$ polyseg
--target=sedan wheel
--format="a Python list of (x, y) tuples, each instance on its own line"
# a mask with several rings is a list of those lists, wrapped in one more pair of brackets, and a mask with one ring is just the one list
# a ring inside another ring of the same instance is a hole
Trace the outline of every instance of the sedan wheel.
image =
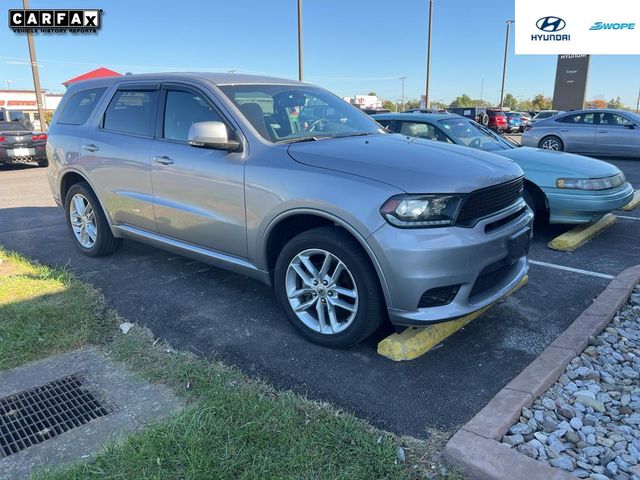
[(559, 151), (563, 150), (563, 146), (562, 142), (559, 138), (555, 137), (547, 137), (542, 140), (540, 144), (540, 148), (555, 151)]
[(285, 279), (287, 295), (290, 305), (298, 319), (310, 329), (324, 335), (332, 335), (342, 332), (351, 325), (358, 312), (358, 290), (352, 274), (342, 261), (335, 255), (325, 250), (319, 249), (310, 249), (299, 253), (289, 263)]

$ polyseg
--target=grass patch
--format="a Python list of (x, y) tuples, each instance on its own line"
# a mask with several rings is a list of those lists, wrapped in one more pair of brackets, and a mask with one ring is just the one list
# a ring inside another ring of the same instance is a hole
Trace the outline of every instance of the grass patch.
[[(264, 479), (375, 479), (460, 478), (452, 473), (442, 477), (430, 467), (436, 452), (432, 452), (427, 443), (398, 437), (375, 429), (364, 422), (327, 404), (311, 401), (289, 391), (279, 391), (264, 382), (250, 378), (235, 368), (183, 352), (177, 352), (156, 339), (148, 329), (136, 326), (125, 336), (116, 330), (116, 315), (105, 311), (103, 296), (91, 286), (79, 281), (65, 271), (31, 264), (22, 257), (0, 250), (0, 370), (97, 340), (109, 355), (149, 381), (166, 384), (184, 399), (186, 406), (181, 412), (109, 446), (92, 461), (53, 471), (41, 470), (33, 475), (39, 479), (199, 479), (203, 478)], [(400, 444), (406, 449), (407, 463), (397, 464), (397, 449)]]
[(91, 286), (73, 279), (69, 273), (63, 270), (32, 264), (19, 255), (8, 253), (0, 248), (0, 370), (9, 368), (59, 352), (78, 347), (91, 341), (101, 341), (111, 327), (104, 314), (104, 300), (98, 291)]

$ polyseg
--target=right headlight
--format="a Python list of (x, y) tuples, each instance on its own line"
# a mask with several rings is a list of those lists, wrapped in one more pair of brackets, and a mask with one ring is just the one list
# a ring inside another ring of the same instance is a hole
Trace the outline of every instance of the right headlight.
[(453, 225), (462, 199), (462, 195), (400, 195), (389, 198), (382, 206), (380, 211), (384, 218), (391, 224), (398, 227), (407, 228), (413, 228), (436, 227)]
[(566, 189), (595, 190), (604, 190), (618, 187), (624, 183), (625, 183), (626, 179), (623, 173), (620, 173), (613, 176), (604, 178), (560, 178), (556, 180), (556, 184), (557, 188)]

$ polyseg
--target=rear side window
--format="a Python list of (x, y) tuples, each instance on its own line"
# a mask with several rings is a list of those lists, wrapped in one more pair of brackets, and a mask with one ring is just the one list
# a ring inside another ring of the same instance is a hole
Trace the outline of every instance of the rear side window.
[(79, 92), (73, 95), (66, 104), (57, 122), (61, 124), (80, 125), (85, 123), (95, 108), (98, 102), (104, 93), (107, 87), (91, 89)]
[(154, 132), (155, 118), (155, 113), (158, 91), (143, 91), (128, 90), (124, 91), (117, 91), (110, 103), (105, 113), (103, 124), (103, 129), (124, 133), (148, 136), (152, 136)]

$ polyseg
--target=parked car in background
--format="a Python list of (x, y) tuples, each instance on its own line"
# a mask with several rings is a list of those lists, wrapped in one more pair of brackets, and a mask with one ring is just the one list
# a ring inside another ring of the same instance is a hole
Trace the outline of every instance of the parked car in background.
[(46, 145), (47, 135), (40, 132), (34, 132), (30, 129), (26, 128), (22, 122), (18, 121), (0, 121), (0, 164), (36, 163), (40, 166), (47, 166)]
[[(487, 108), (483, 107), (450, 107), (448, 110), (449, 113), (459, 115), (464, 117), (469, 118), (484, 126), (488, 126), (489, 122), (489, 117), (486, 112), (487, 112)], [(430, 112), (421, 112), (424, 113), (432, 113)]]
[(123, 238), (134, 239), (247, 275), (274, 287), (276, 297), (294, 327), (312, 341), (331, 347), (346, 347), (367, 338), (386, 319), (397, 325), (422, 325), (457, 318), (484, 307), (505, 296), (525, 276), (532, 214), (522, 198), (523, 172), (516, 164), (491, 154), (391, 135), (370, 117), (322, 88), (286, 79), (235, 74), (180, 73), (132, 75), (74, 83), (69, 87), (51, 122), (47, 151), (50, 163), (48, 177), (55, 201), (63, 207), (71, 238), (80, 252), (93, 257), (114, 252)]
[(427, 113), (440, 114), (444, 114), (449, 113), (447, 109), (425, 108), (411, 108), (413, 109), (408, 109), (403, 112), (406, 113)]
[(537, 122), (541, 120), (547, 119), (564, 112), (563, 111), (553, 110), (542, 110), (540, 111), (534, 115), (529, 123), (532, 124)]
[(506, 112), (505, 114), (507, 118), (507, 126), (505, 131), (511, 133), (519, 132), (523, 129), (522, 124), (521, 115), (516, 112)]
[(373, 117), (381, 124), (392, 131), (406, 135), (466, 146), (500, 155), (516, 162), (523, 170), (525, 174), (524, 197), (529, 206), (540, 217), (546, 218), (551, 223), (579, 224), (597, 220), (607, 213), (623, 206), (631, 200), (634, 190), (617, 167), (606, 162), (573, 154), (554, 152), (533, 148), (521, 147), (471, 120), (457, 116), (445, 118), (433, 115), (422, 115), (409, 119), (401, 114), (388, 114)]
[(509, 130), (508, 120), (505, 112), (499, 110), (487, 109), (486, 113), (488, 117), (488, 123), (485, 125), (492, 130), (499, 133)]
[(382, 108), (376, 108), (378, 109), (371, 108), (373, 109), (366, 108), (362, 108), (361, 110), (368, 115), (384, 113), (390, 113), (390, 110)]
[(528, 113), (524, 112), (518, 112), (520, 116), (521, 125), (520, 129), (521, 133), (525, 131), (526, 127), (530, 122), (531, 121), (531, 117)]
[(552, 150), (564, 151), (592, 155), (634, 157), (640, 157), (640, 115), (628, 111), (612, 109), (592, 109), (588, 110), (573, 111), (557, 115), (529, 126), (522, 136), (522, 145)]

